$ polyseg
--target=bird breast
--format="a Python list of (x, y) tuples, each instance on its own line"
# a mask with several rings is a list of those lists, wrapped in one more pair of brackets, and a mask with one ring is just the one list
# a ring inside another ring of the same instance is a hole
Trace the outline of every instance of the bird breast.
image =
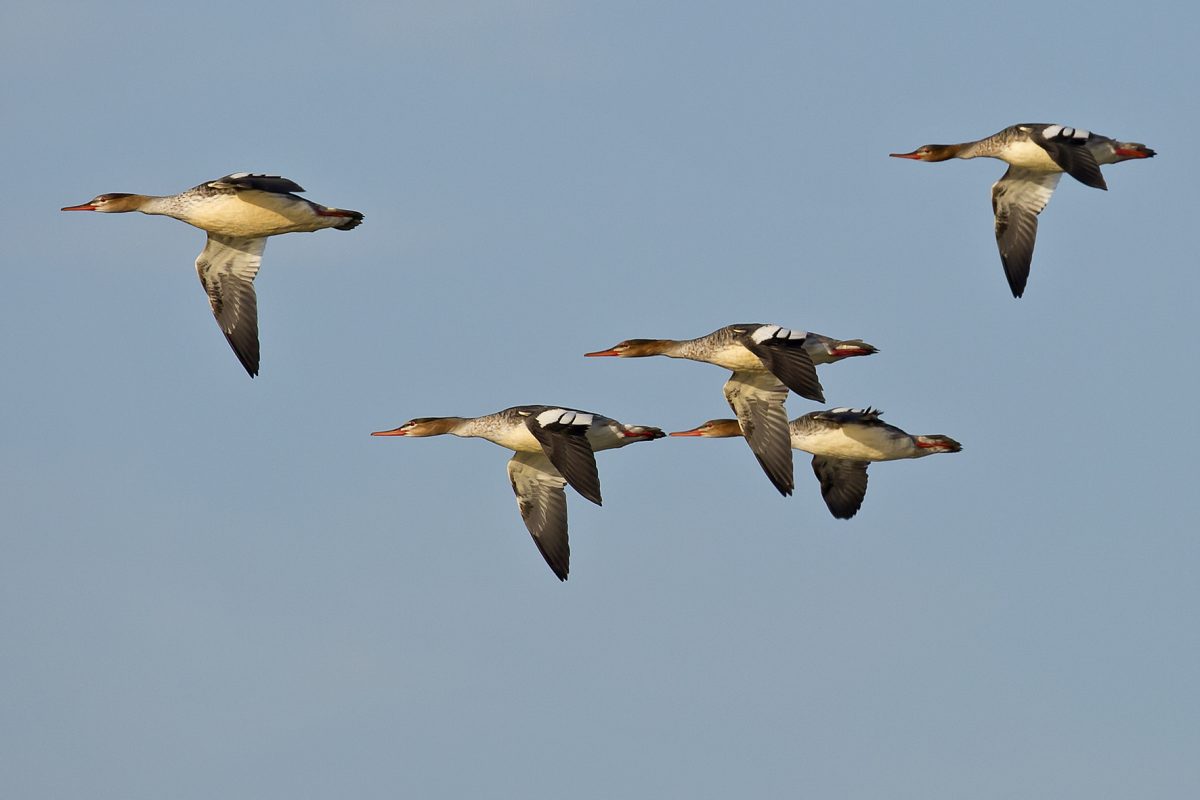
[(714, 347), (704, 352), (700, 360), (734, 371), (753, 370), (763, 371), (765, 367), (761, 359), (740, 343), (731, 343)]
[(1026, 139), (1010, 142), (999, 155), (1002, 160), (1014, 166), (1042, 171), (1062, 172), (1061, 168), (1050, 156), (1044, 148), (1032, 141)]

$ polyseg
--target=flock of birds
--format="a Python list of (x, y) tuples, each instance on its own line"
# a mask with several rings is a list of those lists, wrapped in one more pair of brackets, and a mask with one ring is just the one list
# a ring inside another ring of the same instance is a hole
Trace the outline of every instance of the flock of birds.
[[(945, 435), (912, 435), (883, 421), (879, 409), (837, 408), (810, 412), (788, 422), (785, 403), (789, 390), (809, 400), (825, 402), (815, 366), (878, 352), (862, 339), (841, 340), (770, 324), (732, 324), (697, 339), (630, 339), (585, 356), (630, 358), (660, 355), (710, 363), (732, 371), (723, 392), (737, 419), (714, 419), (670, 436), (744, 437), (769, 480), (783, 496), (794, 490), (792, 449), (808, 452), (826, 505), (834, 517), (847, 520), (857, 513), (866, 495), (868, 463), (961, 451), (961, 444)], [(220, 330), (251, 378), (258, 374), (260, 357), (254, 282), (268, 237), (285, 233), (353, 229), (364, 220), (360, 212), (324, 206), (297, 195), (305, 190), (287, 178), (236, 172), (169, 197), (110, 192), (62, 211), (131, 212), (170, 216), (208, 232), (206, 245), (195, 265)], [(667, 436), (659, 427), (624, 424), (600, 414), (555, 406), (527, 405), (477, 417), (425, 417), (371, 435), (421, 437), (447, 434), (483, 438), (515, 452), (507, 467), (522, 518), (549, 567), (560, 580), (567, 580), (569, 569), (566, 485), (597, 505), (602, 501), (594, 452)], [(1019, 124), (977, 141), (948, 145), (926, 145), (894, 157), (926, 161), (988, 157), (1004, 160), (1010, 167), (992, 189), (996, 239), (1005, 273), (1014, 298), (1026, 290), (1038, 219), (1064, 172), (1088, 186), (1107, 189), (1099, 165), (1155, 156), (1154, 151), (1139, 143), (1117, 141), (1088, 131), (1055, 124)]]

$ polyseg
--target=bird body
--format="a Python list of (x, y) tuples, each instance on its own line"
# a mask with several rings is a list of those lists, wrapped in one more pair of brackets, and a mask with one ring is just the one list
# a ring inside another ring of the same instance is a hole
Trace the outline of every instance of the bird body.
[(837, 340), (830, 337), (793, 330), (774, 324), (747, 323), (726, 326), (702, 337), (684, 340), (658, 339), (632, 339), (621, 342), (609, 349), (584, 354), (590, 356), (640, 357), (659, 355), (711, 363), (733, 371), (723, 388), (726, 399), (738, 418), (741, 432), (764, 471), (781, 494), (789, 495), (794, 489), (791, 449), (789, 445), (785, 401), (789, 389), (807, 399), (824, 401), (823, 391), (813, 363), (830, 363), (847, 357), (873, 354), (877, 349), (861, 340)]
[(508, 473), (523, 521), (548, 565), (560, 580), (566, 580), (569, 572), (569, 548), (565, 486), (569, 485), (586, 498), (599, 505), (602, 501), (594, 453), (665, 436), (661, 429), (648, 426), (626, 425), (603, 415), (558, 406), (525, 405), (478, 417), (440, 417), (416, 418), (395, 429), (375, 432), (374, 436), (424, 437), (448, 434), (468, 438), (482, 438), (515, 452), (508, 465)]
[(892, 157), (933, 162), (981, 157), (997, 158), (1011, 165), (1003, 177), (991, 187), (997, 244), (1007, 279), (1014, 297), (1022, 296), (1027, 283), (1037, 232), (1037, 218), (1047, 204), (1064, 172), (1086, 185), (1104, 190), (1108, 188), (1099, 166), (1128, 160), (1153, 157), (1156, 152), (1140, 143), (1119, 141), (1081, 129), (1046, 123), (1027, 123), (1010, 126), (991, 136), (971, 142), (947, 145), (925, 145), (909, 153), (892, 153)]
[[(918, 458), (937, 453), (961, 451), (961, 444), (945, 435), (912, 435), (880, 419), (882, 412), (876, 409), (835, 408), (802, 415), (788, 423), (790, 447), (813, 454), (812, 467), (820, 483), (823, 497), (831, 513), (837, 518), (848, 519), (857, 513), (866, 496), (868, 462)], [(738, 420), (716, 419), (686, 431), (674, 432), (670, 436), (693, 436), (709, 438), (724, 438), (744, 435)]]
[(206, 231), (209, 238), (195, 265), (218, 324), (242, 365), (252, 377), (259, 373), (259, 348), (256, 295), (253, 285), (268, 237), (293, 232), (309, 232), (327, 228), (350, 230), (362, 222), (362, 213), (319, 205), (293, 193), (305, 191), (290, 179), (272, 176), (235, 173), (172, 196), (159, 196), (124, 193), (103, 194), (82, 205), (64, 207), (62, 211), (94, 211), (104, 213), (138, 212), (171, 217)]

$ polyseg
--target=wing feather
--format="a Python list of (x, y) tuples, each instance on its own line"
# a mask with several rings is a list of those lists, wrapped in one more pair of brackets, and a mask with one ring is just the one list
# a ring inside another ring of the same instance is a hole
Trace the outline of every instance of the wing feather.
[(585, 415), (587, 423), (579, 425), (577, 413), (566, 409), (551, 409), (562, 413), (563, 422), (544, 422), (546, 414), (531, 415), (525, 418), (526, 425), (540, 444), (550, 462), (574, 489), (587, 499), (598, 505), (602, 503), (598, 473), (593, 449), (586, 436), (592, 415)]
[(864, 500), (868, 482), (867, 461), (836, 458), (818, 455), (813, 457), (812, 466), (814, 473), (819, 481), (822, 495), (832, 515), (839, 519), (850, 519), (858, 512)]
[(992, 186), (992, 202), (995, 215), (995, 234), (1005, 274), (1014, 297), (1022, 296), (1029, 274), (1038, 226), (1037, 217), (1045, 207), (1058, 184), (1062, 173), (1048, 172), (1012, 167)]
[(745, 439), (767, 476), (780, 493), (786, 496), (791, 494), (794, 488), (793, 466), (790, 433), (784, 401), (788, 390), (772, 374), (755, 371), (734, 372), (723, 388), (727, 401), (737, 417)]
[[(776, 326), (765, 326), (744, 336), (743, 342), (748, 349), (761, 359), (766, 368), (787, 387), (802, 397), (824, 403), (823, 391), (811, 357), (805, 348), (806, 338)], [(764, 328), (777, 330), (776, 335), (762, 337), (761, 332)]]
[(508, 463), (508, 473), (522, 518), (542, 556), (555, 575), (563, 582), (568, 578), (570, 553), (567, 520), (566, 481), (545, 456), (534, 453), (517, 452)]
[(196, 260), (196, 267), (199, 278), (208, 296), (213, 313), (218, 325), (244, 368), (253, 377), (258, 374), (260, 361), (256, 295), (253, 283), (259, 269), (267, 238), (230, 237), (210, 234), (205, 248)]
[(304, 192), (305, 190), (295, 182), (283, 177), (246, 173), (233, 173), (210, 182), (209, 185), (218, 188), (254, 189), (268, 192), (287, 193)]
[[(1054, 125), (1046, 127), (1040, 136), (1034, 138), (1062, 170), (1085, 185), (1104, 190), (1108, 188), (1095, 158), (1088, 146), (1087, 137), (1080, 138), (1066, 133), (1075, 129), (1064, 129), (1060, 126)], [(1052, 131), (1056, 132), (1051, 137), (1045, 135)]]

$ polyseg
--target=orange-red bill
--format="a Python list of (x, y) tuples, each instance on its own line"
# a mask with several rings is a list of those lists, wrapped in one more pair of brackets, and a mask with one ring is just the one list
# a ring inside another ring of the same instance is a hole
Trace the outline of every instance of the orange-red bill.
[(96, 207), (89, 202), (81, 205), (64, 207), (59, 210), (63, 211), (93, 211)]
[(402, 436), (406, 435), (402, 427), (396, 429), (374, 432), (371, 433), (372, 436)]

